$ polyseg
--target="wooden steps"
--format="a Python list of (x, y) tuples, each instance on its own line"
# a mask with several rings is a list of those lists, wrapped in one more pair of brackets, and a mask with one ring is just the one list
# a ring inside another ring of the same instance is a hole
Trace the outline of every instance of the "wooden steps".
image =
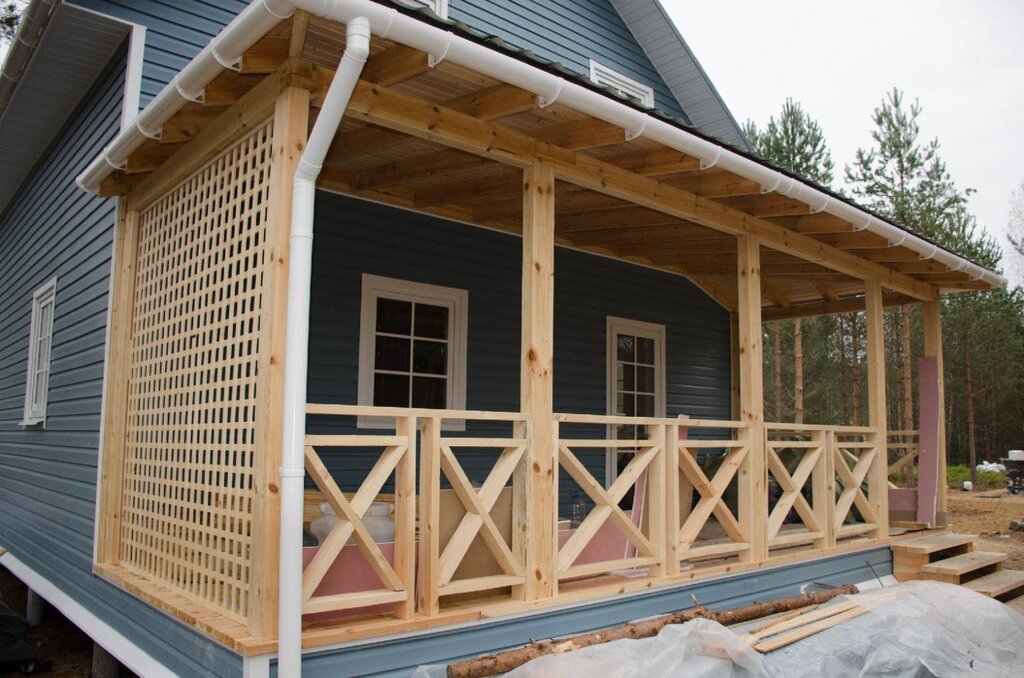
[(1024, 593), (1024, 572), (1002, 569), (1008, 555), (998, 552), (976, 551), (974, 541), (975, 535), (948, 533), (931, 534), (893, 544), (891, 548), (894, 555), (894, 575), (898, 581), (921, 580), (930, 580), (962, 585), (990, 597), (1002, 597), (1011, 598)]

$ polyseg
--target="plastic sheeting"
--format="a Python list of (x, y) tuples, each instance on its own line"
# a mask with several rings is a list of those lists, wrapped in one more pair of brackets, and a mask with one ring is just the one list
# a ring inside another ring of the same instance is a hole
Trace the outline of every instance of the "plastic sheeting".
[[(620, 640), (564, 654), (543, 656), (505, 675), (514, 678), (550, 678), (566, 676), (649, 678), (656, 676), (725, 677), (769, 676), (791, 678), (829, 676), (1024, 676), (1024, 617), (1006, 605), (959, 586), (922, 581), (837, 598), (830, 604), (849, 599), (869, 609), (868, 613), (764, 655), (755, 652), (741, 635), (744, 629), (731, 630), (711, 620), (699, 619), (684, 624), (665, 627), (656, 637), (637, 640)], [(416, 678), (444, 675), (443, 667), (420, 667)]]

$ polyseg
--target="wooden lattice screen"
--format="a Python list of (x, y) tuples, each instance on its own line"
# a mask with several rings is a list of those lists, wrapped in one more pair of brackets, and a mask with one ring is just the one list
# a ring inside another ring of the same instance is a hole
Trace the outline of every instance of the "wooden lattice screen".
[(266, 124), (243, 139), (139, 214), (136, 275), (129, 354), (119, 359), (129, 360), (119, 564), (243, 622), (248, 612), (254, 493), (257, 379), (261, 310), (263, 306), (272, 124)]

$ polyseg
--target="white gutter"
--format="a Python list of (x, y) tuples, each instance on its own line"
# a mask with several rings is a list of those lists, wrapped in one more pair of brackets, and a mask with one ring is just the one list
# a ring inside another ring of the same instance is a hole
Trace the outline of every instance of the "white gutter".
[(347, 22), (346, 48), (298, 164), (293, 184), (286, 331), (281, 486), (278, 657), (278, 675), (288, 677), (301, 675), (302, 588), (302, 526), (304, 505), (304, 461), (310, 296), (316, 181), (369, 54), (370, 40), (370, 24), (364, 17), (352, 17)]
[(201, 100), (204, 86), (225, 68), (236, 66), (242, 54), (279, 20), (288, 17), (295, 8), (326, 19), (346, 24), (357, 16), (366, 16), (374, 34), (428, 53), (434, 65), (446, 59), (536, 94), (545, 106), (557, 100), (572, 108), (624, 129), (628, 138), (644, 137), (700, 159), (702, 168), (719, 167), (762, 185), (767, 193), (773, 191), (808, 204), (814, 212), (824, 211), (918, 253), (924, 259), (931, 259), (997, 287), (1005, 286), (1006, 279), (954, 254), (791, 177), (584, 86), (574, 83), (484, 46), (370, 0), (255, 0), (204, 49), (140, 114), (135, 127), (119, 135), (77, 179), (79, 186), (88, 191), (97, 191), (101, 181), (114, 170), (123, 168), (129, 155), (149, 137), (158, 137), (162, 125), (188, 101)]
[(59, 0), (36, 0), (28, 5), (22, 15), (21, 21), (0, 71), (0, 119), (2, 119), (12, 99), (59, 4)]

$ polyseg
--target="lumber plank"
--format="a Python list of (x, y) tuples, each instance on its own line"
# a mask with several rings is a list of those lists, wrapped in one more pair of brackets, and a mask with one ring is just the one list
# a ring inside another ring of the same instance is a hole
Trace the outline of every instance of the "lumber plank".
[(793, 631), (773, 639), (755, 645), (754, 649), (763, 653), (767, 653), (821, 632), (862, 615), (869, 611), (865, 608), (858, 606)]

